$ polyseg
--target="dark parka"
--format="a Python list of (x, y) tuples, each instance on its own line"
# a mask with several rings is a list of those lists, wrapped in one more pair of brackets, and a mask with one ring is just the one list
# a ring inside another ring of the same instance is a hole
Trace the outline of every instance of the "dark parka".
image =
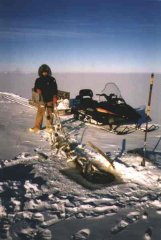
[[(45, 103), (53, 101), (53, 97), (58, 95), (57, 94), (58, 90), (57, 89), (57, 85), (56, 81), (54, 77), (52, 77), (52, 73), (50, 67), (48, 65), (44, 64), (42, 65), (41, 65), (38, 71), (39, 76), (40, 77), (36, 79), (34, 89), (35, 93), (38, 89), (41, 90), (42, 95), (43, 99), (43, 100)], [(43, 76), (42, 74), (43, 72), (47, 72), (48, 74), (47, 76)]]

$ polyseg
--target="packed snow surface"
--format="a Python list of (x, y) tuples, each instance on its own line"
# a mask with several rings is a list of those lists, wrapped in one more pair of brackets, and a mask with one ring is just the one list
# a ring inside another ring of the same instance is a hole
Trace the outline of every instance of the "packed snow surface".
[[(43, 130), (38, 134), (32, 134), (28, 132), (28, 128), (33, 126), (35, 114), (35, 109), (29, 105), (27, 100), (16, 95), (5, 93), (0, 93), (0, 132), (1, 136), (0, 143), (0, 157), (1, 161), (0, 176), (0, 239), (12, 239), (46, 239), (60, 240), (77, 239), (101, 240), (108, 239), (129, 239), (133, 240), (140, 239), (160, 239), (161, 230), (160, 226), (161, 214), (161, 147), (160, 143), (161, 131), (160, 129), (156, 131), (149, 133), (147, 148), (147, 159), (145, 168), (141, 166), (142, 157), (136, 153), (139, 151), (127, 152), (143, 147), (144, 133), (139, 131), (133, 133), (125, 136), (116, 136), (93, 127), (87, 126), (79, 122), (72, 122), (71, 116), (60, 118), (66, 132), (68, 132), (72, 141), (78, 143), (78, 150), (83, 152), (93, 161), (97, 161), (106, 168), (110, 167), (108, 161), (89, 146), (87, 141), (90, 141), (103, 150), (109, 156), (114, 159), (115, 173), (120, 177), (120, 181), (115, 181), (109, 184), (102, 184), (90, 182), (86, 179), (76, 170), (70, 169), (65, 157), (61, 152), (57, 154), (55, 150), (50, 148), (50, 134)], [(120, 153), (124, 141), (126, 144), (125, 150), (122, 155)]]

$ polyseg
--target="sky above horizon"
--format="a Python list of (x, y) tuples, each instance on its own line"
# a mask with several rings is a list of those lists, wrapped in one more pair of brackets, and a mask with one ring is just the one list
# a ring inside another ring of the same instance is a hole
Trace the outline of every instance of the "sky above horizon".
[(43, 63), (49, 64), (54, 71), (59, 72), (156, 72), (160, 72), (161, 62), (161, 1), (157, 0), (59, 0), (29, 0), (25, 1), (19, 0), (0, 0), (0, 71), (13, 71), (34, 72)]

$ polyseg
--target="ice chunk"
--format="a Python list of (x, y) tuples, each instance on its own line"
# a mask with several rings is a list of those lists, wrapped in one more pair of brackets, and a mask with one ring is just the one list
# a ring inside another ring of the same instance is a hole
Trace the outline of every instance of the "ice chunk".
[(70, 238), (73, 240), (87, 240), (90, 234), (90, 229), (83, 229), (79, 231)]
[(123, 220), (121, 220), (118, 224), (114, 226), (111, 230), (112, 233), (115, 234), (125, 229), (129, 224), (127, 221)]

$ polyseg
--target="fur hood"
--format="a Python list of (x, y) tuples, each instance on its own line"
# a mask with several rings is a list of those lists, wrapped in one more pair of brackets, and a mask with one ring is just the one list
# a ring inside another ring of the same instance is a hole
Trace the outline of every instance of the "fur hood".
[(48, 72), (48, 75), (51, 76), (52, 74), (50, 67), (46, 64), (44, 64), (40, 66), (38, 71), (38, 75), (41, 77), (43, 72)]

